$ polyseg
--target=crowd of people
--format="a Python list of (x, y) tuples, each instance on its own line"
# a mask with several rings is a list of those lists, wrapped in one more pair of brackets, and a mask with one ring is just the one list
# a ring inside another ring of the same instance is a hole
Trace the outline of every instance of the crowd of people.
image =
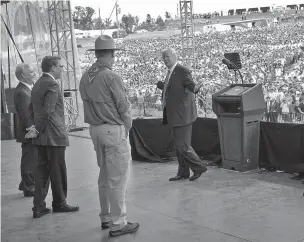
[[(221, 63), (225, 52), (239, 52), (241, 59), (242, 67), (241, 72), (245, 83), (262, 83), (265, 96), (265, 103), (268, 97), (272, 103), (278, 102), (275, 112), (279, 114), (277, 121), (292, 122), (304, 122), (304, 100), (300, 98), (304, 91), (304, 46), (303, 42), (304, 30), (304, 20), (299, 18), (296, 22), (292, 19), (287, 22), (281, 22), (274, 26), (247, 28), (242, 30), (207, 33), (195, 38), (196, 52), (196, 61), (193, 67), (196, 80), (204, 80), (206, 84), (201, 91), (198, 103), (206, 116), (214, 116), (211, 109), (211, 98), (212, 94), (230, 84), (240, 80), (235, 80), (234, 72)], [(137, 101), (144, 96), (146, 110), (150, 107), (158, 108), (161, 94), (154, 84), (166, 77), (166, 71), (161, 59), (161, 51), (169, 46), (176, 49), (180, 62), (183, 63), (182, 52), (182, 41), (180, 37), (173, 37), (169, 38), (137, 39), (122, 40), (122, 47), (128, 51), (117, 52), (115, 70), (121, 75), (128, 90), (131, 103), (135, 106), (144, 106)], [(298, 113), (292, 118), (282, 118), (287, 111), (286, 104), (288, 108), (288, 113)]]

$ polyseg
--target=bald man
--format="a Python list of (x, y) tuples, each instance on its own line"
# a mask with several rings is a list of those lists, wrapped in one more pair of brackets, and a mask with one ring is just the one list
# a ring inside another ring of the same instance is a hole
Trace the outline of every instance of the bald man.
[(36, 146), (32, 144), (32, 139), (25, 139), (26, 129), (32, 126), (33, 124), (30, 118), (29, 112), (28, 108), (30, 103), (31, 97), (31, 90), (34, 83), (35, 73), (33, 69), (26, 63), (21, 64), (17, 65), (15, 73), (16, 76), (19, 81), (19, 83), (16, 88), (14, 96), (14, 103), (16, 111), (16, 141), (21, 143), (22, 152), (21, 163), (21, 181), (19, 185), (19, 190), (23, 191), (25, 197), (30, 197), (34, 196), (34, 169), (35, 169), (38, 157)]
[[(169, 179), (171, 181), (175, 181), (183, 179), (189, 179), (191, 181), (198, 179), (207, 169), (202, 162), (191, 146), (192, 126), (193, 122), (197, 119), (197, 111), (195, 99), (195, 94), (197, 94), (203, 83), (195, 84), (193, 81), (190, 71), (185, 67), (177, 63), (177, 56), (174, 49), (168, 49), (162, 52), (162, 57), (165, 64), (168, 69), (167, 75), (164, 82), (158, 82), (157, 87), (162, 90), (163, 112), (163, 124), (168, 124), (172, 131), (175, 148), (179, 165), (177, 175)], [(193, 174), (190, 178), (190, 168), (193, 172)]]

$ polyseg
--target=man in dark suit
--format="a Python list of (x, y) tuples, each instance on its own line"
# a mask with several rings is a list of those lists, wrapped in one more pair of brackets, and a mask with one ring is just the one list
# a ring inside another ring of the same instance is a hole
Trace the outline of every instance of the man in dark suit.
[(52, 204), (53, 212), (71, 212), (78, 211), (80, 207), (75, 207), (68, 205), (66, 201), (67, 195), (67, 173), (65, 159), (65, 152), (66, 148), (69, 144), (65, 123), (63, 96), (61, 92), (60, 87), (56, 80), (60, 79), (63, 67), (60, 62), (61, 58), (56, 56), (45, 56), (42, 61), (42, 68), (43, 74), (34, 85), (32, 91), (32, 98), (30, 108), (35, 125), (31, 127), (25, 138), (33, 138), (33, 143), (37, 145), (38, 151), (38, 159), (37, 172), (35, 176), (35, 189), (33, 213), (33, 218), (38, 218), (50, 212), (50, 208), (46, 208), (45, 197), (47, 196), (49, 185), (49, 179), (51, 182), (53, 200)]
[[(169, 180), (174, 181), (187, 178), (191, 181), (195, 180), (200, 177), (202, 173), (206, 172), (207, 168), (203, 164), (201, 160), (191, 146), (192, 124), (197, 118), (197, 110), (195, 100), (195, 94), (197, 94), (203, 83), (197, 85), (193, 82), (191, 74), (188, 69), (177, 63), (177, 57), (175, 51), (172, 49), (168, 49), (162, 52), (163, 61), (168, 69), (168, 71), (165, 82), (158, 82), (157, 87), (164, 91), (162, 92), (163, 110), (163, 123), (168, 124), (172, 128), (173, 138), (177, 155), (177, 158), (179, 163), (177, 175)], [(189, 178), (190, 174), (189, 168), (195, 173)]]
[(28, 108), (30, 103), (31, 97), (31, 90), (34, 83), (35, 73), (33, 69), (26, 63), (21, 64), (17, 65), (15, 73), (16, 77), (19, 81), (14, 94), (14, 104), (16, 112), (16, 141), (21, 143), (22, 152), (21, 163), (21, 181), (19, 185), (19, 190), (23, 191), (25, 197), (30, 197), (34, 196), (34, 170), (36, 166), (37, 160), (37, 151), (36, 146), (32, 144), (32, 140), (25, 139), (26, 129), (31, 127), (33, 124), (29, 116), (29, 112)]

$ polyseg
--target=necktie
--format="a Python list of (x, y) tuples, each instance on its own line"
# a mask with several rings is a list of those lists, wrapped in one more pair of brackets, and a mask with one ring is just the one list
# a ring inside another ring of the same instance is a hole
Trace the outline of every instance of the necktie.
[(166, 95), (166, 90), (168, 85), (170, 73), (170, 70), (168, 70), (165, 80), (164, 84), (163, 97), (163, 108), (165, 107), (166, 101), (165, 103)]

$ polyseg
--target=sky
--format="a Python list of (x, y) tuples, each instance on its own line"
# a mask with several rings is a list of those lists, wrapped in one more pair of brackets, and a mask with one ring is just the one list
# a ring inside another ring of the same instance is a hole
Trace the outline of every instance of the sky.
[[(176, 16), (177, 10), (178, 0), (118, 0), (118, 3), (121, 9), (121, 13), (119, 17), (121, 20), (122, 15), (130, 13), (134, 16), (139, 16), (140, 22), (145, 20), (147, 14), (151, 14), (151, 17), (156, 19), (158, 15), (164, 17), (166, 11), (170, 12), (172, 17)], [(255, 7), (270, 6), (273, 4), (280, 5), (295, 4), (304, 2), (299, 0), (255, 0), (251, 1), (237, 0), (193, 0), (193, 13), (202, 13), (239, 8)], [(70, 0), (73, 10), (75, 6), (82, 6), (84, 7), (89, 6), (95, 9), (95, 11), (98, 15), (98, 8), (100, 8), (101, 18), (109, 18), (114, 5), (117, 0)], [(111, 18), (111, 19), (115, 20), (115, 10)], [(94, 17), (98, 17), (97, 15)]]

